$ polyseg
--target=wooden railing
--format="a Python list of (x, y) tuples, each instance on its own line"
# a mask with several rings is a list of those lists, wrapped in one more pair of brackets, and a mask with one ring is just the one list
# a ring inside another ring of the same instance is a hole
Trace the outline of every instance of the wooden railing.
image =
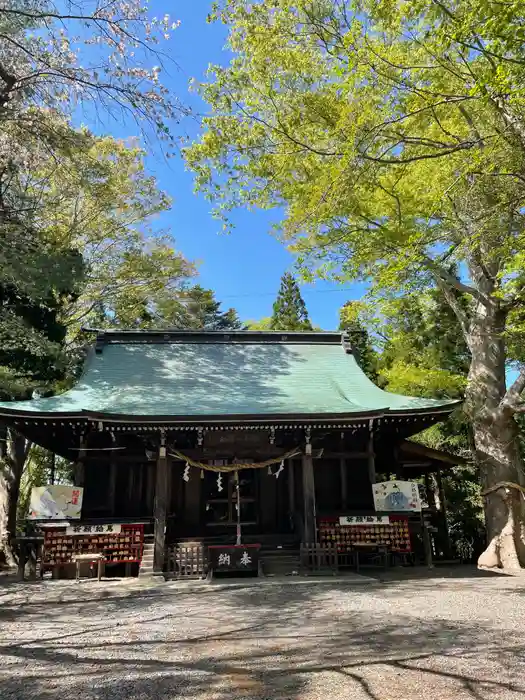
[(206, 577), (208, 570), (208, 562), (207, 549), (203, 544), (182, 545), (174, 545), (168, 548), (166, 562), (166, 576), (178, 579), (200, 579)]
[(300, 569), (302, 574), (334, 574), (338, 572), (338, 554), (336, 548), (323, 545), (303, 543), (300, 548)]

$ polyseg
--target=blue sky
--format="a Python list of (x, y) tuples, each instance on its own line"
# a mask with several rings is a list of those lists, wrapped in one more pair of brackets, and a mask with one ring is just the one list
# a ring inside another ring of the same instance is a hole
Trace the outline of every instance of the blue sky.
[[(170, 228), (178, 249), (188, 258), (199, 262), (199, 281), (203, 286), (213, 289), (224, 307), (234, 306), (244, 320), (261, 318), (270, 315), (282, 273), (293, 266), (293, 258), (282, 245), (269, 234), (270, 225), (279, 216), (279, 212), (238, 212), (235, 216), (236, 231), (227, 235), (219, 233), (221, 223), (211, 217), (211, 205), (200, 195), (194, 194), (192, 175), (186, 171), (181, 159), (167, 161), (158, 154), (151, 153), (147, 161), (148, 170), (157, 177), (160, 187), (173, 198), (173, 209), (162, 217), (161, 224)], [(201, 112), (208, 108), (196, 95), (188, 93), (188, 83), (191, 77), (202, 81), (209, 63), (227, 63), (230, 55), (224, 49), (226, 38), (225, 26), (217, 24), (206, 24), (206, 17), (210, 9), (209, 0), (191, 0), (183, 3), (175, 3), (171, 18), (181, 20), (181, 25), (162, 47), (179, 66), (167, 66), (168, 70), (161, 75), (163, 84)], [(347, 285), (343, 288), (323, 281), (311, 286), (303, 286), (303, 294), (313, 323), (327, 330), (337, 328), (339, 308), (349, 299), (360, 298), (363, 288), (359, 285)], [(136, 135), (136, 124), (125, 124), (107, 123), (107, 130), (117, 137)], [(163, 16), (168, 8), (159, 0), (152, 0), (151, 15)]]

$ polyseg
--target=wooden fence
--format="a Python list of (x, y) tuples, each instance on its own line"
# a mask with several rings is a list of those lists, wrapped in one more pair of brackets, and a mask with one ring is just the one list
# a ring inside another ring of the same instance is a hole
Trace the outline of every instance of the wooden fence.
[(334, 574), (338, 572), (338, 554), (336, 548), (317, 544), (308, 544), (302, 543), (300, 549), (300, 567), (301, 573), (306, 575), (311, 574)]
[(171, 578), (182, 579), (200, 579), (206, 577), (208, 570), (208, 562), (207, 549), (201, 544), (193, 544), (188, 546), (181, 544), (168, 548), (166, 566), (166, 575)]

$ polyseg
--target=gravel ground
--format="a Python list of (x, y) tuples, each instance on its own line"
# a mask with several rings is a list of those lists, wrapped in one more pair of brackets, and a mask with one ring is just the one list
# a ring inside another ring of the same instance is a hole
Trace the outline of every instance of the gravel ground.
[(0, 578), (0, 700), (179, 700), (452, 700), (525, 699), (525, 577), (484, 576), (466, 568), (445, 576), (438, 571), (431, 575), (357, 584), (338, 580), (271, 582), (246, 581), (236, 586), (159, 583), (149, 586), (139, 581), (13, 583)]

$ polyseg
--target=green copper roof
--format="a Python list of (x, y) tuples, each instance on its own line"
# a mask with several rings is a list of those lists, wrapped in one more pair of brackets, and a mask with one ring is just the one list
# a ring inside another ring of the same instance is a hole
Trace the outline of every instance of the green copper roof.
[(340, 336), (333, 334), (300, 334), (295, 335), (235, 333), (230, 335), (206, 333), (197, 334), (185, 333), (152, 336), (138, 333), (104, 334), (99, 340), (100, 353), (91, 352), (81, 378), (76, 386), (63, 394), (52, 397), (0, 404), (0, 412), (72, 413), (85, 412), (136, 416), (219, 417), (251, 415), (360, 414), (372, 412), (407, 412), (438, 409), (457, 403), (408, 397), (385, 392), (374, 385), (363, 373), (353, 357), (341, 343)]

